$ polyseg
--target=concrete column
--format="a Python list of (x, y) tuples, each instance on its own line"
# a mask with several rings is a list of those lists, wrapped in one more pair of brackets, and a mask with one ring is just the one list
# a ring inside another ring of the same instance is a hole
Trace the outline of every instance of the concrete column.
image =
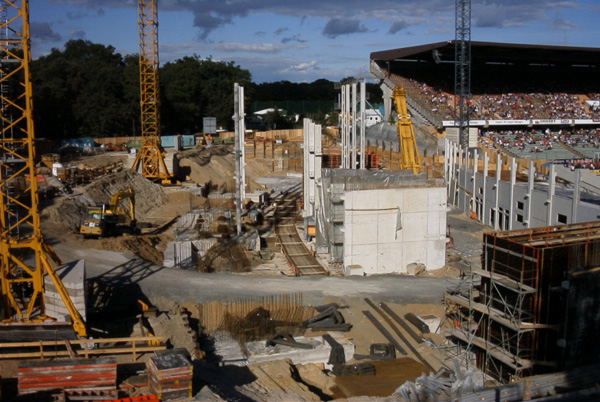
[(574, 185), (573, 194), (572, 209), (571, 218), (568, 223), (577, 223), (577, 219), (578, 205), (580, 202), (580, 194), (581, 178), (582, 174), (580, 169), (575, 170), (575, 181)]
[(553, 224), (552, 222), (553, 202), (555, 192), (556, 182), (555, 180), (556, 176), (555, 165), (551, 164), (550, 167), (550, 171), (548, 179), (549, 180), (547, 200), (546, 199), (547, 211), (546, 226), (549, 226)]
[(357, 109), (357, 84), (353, 82), (352, 87), (352, 97), (351, 106), (352, 110), (351, 112), (352, 122), (352, 126), (351, 130), (352, 134), (351, 143), (351, 169), (356, 169), (357, 149), (357, 114), (358, 116)]
[(303, 121), (303, 196), (304, 200), (303, 205), (303, 213), (305, 220), (305, 227), (306, 225), (306, 219), (312, 215), (311, 206), (309, 200), (310, 192), (309, 185), (310, 181), (309, 170), (309, 145), (308, 145), (310, 133), (310, 119), (306, 118)]
[[(472, 188), (472, 195), (471, 200), (472, 206), (472, 210), (477, 214), (476, 196), (477, 192), (476, 190), (477, 188), (477, 182), (476, 177), (478, 170), (478, 157), (479, 157), (478, 153), (476, 149), (474, 149), (473, 154), (473, 169), (471, 174)], [(476, 219), (480, 219), (479, 215)]]
[(481, 222), (486, 225), (489, 225), (489, 218), (486, 222), (486, 215), (487, 207), (486, 209), (487, 201), (487, 182), (488, 170), (489, 158), (487, 152), (484, 152), (483, 157), (483, 171), (482, 194), (482, 211)]
[(366, 104), (366, 83), (364, 79), (360, 84), (360, 131), (361, 135), (360, 140), (360, 169), (362, 170), (366, 169), (365, 162), (365, 156), (366, 134), (366, 114), (365, 110)]
[(391, 114), (392, 106), (392, 100), (393, 88), (388, 87), (386, 84), (382, 84), (381, 87), (383, 95), (384, 111), (384, 120), (385, 122), (389, 122)]
[(244, 142), (245, 126), (244, 119), (245, 115), (244, 108), (244, 89), (238, 83), (234, 83), (234, 115), (235, 135), (234, 139), (236, 194), (236, 226), (238, 236), (242, 231), (241, 221), (242, 209), (242, 203), (245, 196), (245, 169), (244, 154), (243, 150), (245, 146)]
[(499, 189), (501, 178), (502, 164), (501, 155), (497, 153), (496, 164), (496, 179), (494, 188), (495, 190), (494, 217), (495, 215), (494, 224), (494, 230), (499, 230)]
[(341, 85), (341, 102), (340, 115), (339, 117), (341, 133), (340, 132), (341, 140), (340, 150), (341, 154), (341, 167), (342, 169), (346, 168), (345, 162), (346, 163), (344, 155), (345, 155), (346, 141), (346, 85)]
[(449, 180), (450, 176), (449, 169), (450, 164), (449, 161), (450, 157), (449, 148), (449, 144), (447, 139), (445, 139), (444, 142), (444, 180), (449, 192)]
[(533, 161), (529, 161), (528, 172), (528, 189), (526, 197), (527, 199), (527, 212), (525, 224), (527, 228), (531, 228), (532, 203), (532, 195), (534, 187), (535, 175), (535, 169)]
[(508, 227), (509, 231), (513, 228), (512, 226), (515, 206), (514, 203), (514, 190), (516, 183), (516, 168), (517, 170), (515, 158), (510, 158), (510, 202), (509, 206)]
[(346, 151), (344, 156), (346, 160), (346, 165), (345, 163), (346, 168), (350, 169), (350, 162), (351, 140), (351, 87), (348, 83), (346, 86), (346, 103), (345, 101), (346, 109)]

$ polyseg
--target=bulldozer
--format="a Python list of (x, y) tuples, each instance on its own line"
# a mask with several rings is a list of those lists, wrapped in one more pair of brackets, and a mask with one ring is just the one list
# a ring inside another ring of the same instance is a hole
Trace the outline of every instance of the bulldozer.
[[(133, 188), (129, 187), (114, 194), (111, 199), (110, 204), (104, 204), (87, 208), (86, 214), (80, 227), (80, 235), (84, 237), (94, 237), (98, 238), (121, 234), (127, 231), (134, 234), (137, 233), (135, 214), (135, 194)], [(129, 208), (126, 208), (120, 205), (123, 200), (127, 200)]]

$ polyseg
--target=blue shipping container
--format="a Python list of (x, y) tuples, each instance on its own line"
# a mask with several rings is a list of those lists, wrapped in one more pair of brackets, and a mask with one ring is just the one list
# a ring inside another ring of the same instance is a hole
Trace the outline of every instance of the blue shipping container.
[[(194, 135), (182, 135), (181, 141), (181, 145), (184, 147), (191, 147), (195, 146), (195, 139)], [(175, 137), (177, 136), (161, 136), (161, 145), (164, 147), (174, 147), (175, 145)]]

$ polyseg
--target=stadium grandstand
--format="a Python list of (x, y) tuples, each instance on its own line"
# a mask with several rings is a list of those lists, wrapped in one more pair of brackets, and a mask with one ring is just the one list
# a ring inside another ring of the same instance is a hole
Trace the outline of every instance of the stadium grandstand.
[[(600, 48), (593, 48), (478, 42), (472, 41), (471, 46), (471, 95), (469, 105), (469, 125), (479, 129), (479, 141), (505, 155), (524, 159), (559, 160), (573, 167), (600, 168)], [(442, 134), (446, 128), (455, 126), (454, 79), (455, 40), (376, 52), (370, 54), (370, 73), (380, 83), (386, 99), (395, 85), (405, 87), (410, 112), (416, 113)], [(384, 107), (388, 120), (391, 107), (389, 101)]]

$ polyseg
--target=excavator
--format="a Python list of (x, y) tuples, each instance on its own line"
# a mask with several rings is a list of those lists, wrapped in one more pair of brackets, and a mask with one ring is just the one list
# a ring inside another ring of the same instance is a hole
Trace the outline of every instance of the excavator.
[[(137, 232), (135, 214), (135, 194), (133, 188), (131, 187), (117, 192), (113, 195), (109, 205), (103, 204), (98, 206), (88, 207), (85, 217), (80, 227), (80, 234), (84, 237), (94, 237), (99, 238), (118, 234), (125, 229), (129, 230), (134, 233)], [(120, 205), (123, 200), (128, 200), (128, 209)]]
[(397, 113), (397, 129), (399, 138), (401, 155), (400, 164), (400, 169), (411, 169), (414, 174), (418, 174), (421, 168), (421, 162), (417, 147), (415, 135), (410, 115), (408, 114), (406, 102), (406, 94), (403, 87), (395, 87), (393, 93), (393, 97)]

